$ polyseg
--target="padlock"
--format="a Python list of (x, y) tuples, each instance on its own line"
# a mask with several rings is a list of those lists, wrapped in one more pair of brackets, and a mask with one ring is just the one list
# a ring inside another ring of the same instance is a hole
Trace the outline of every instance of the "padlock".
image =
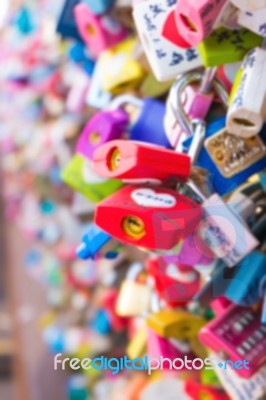
[(159, 100), (151, 98), (140, 99), (130, 95), (121, 95), (116, 98), (110, 103), (109, 108), (115, 110), (119, 108), (122, 108), (128, 112), (130, 120), (130, 124), (128, 128), (129, 132), (129, 139), (135, 141), (145, 142), (158, 145), (164, 147), (170, 147), (169, 142), (166, 136), (163, 122), (165, 111), (165, 104)]
[(78, 3), (74, 8), (74, 14), (77, 25), (80, 35), (88, 48), (93, 57), (98, 57), (100, 53), (108, 48), (117, 44), (124, 39), (127, 35), (126, 29), (115, 20), (111, 15), (107, 14), (97, 16), (92, 13), (86, 4), (82, 3)]
[(74, 16), (74, 7), (81, 1), (79, 0), (65, 0), (63, 8), (61, 14), (57, 23), (56, 31), (65, 38), (70, 38), (75, 40), (82, 41), (81, 37), (77, 28)]
[(183, 49), (177, 46), (164, 37), (162, 34), (166, 20), (176, 7), (176, 1), (165, 1), (164, 4), (158, 2), (152, 5), (149, 1), (143, 1), (133, 5), (133, 15), (140, 39), (151, 67), (156, 77), (160, 81), (166, 81), (175, 78), (180, 74), (194, 69), (201, 66), (202, 62), (199, 56), (197, 49), (193, 48), (187, 49)]
[(266, 27), (265, 23), (266, 15), (266, 7), (253, 12), (249, 12), (239, 11), (237, 20), (239, 25), (265, 38), (266, 36)]
[(184, 239), (182, 243), (180, 251), (175, 257), (177, 262), (180, 264), (192, 267), (196, 266), (201, 267), (209, 267), (213, 264), (214, 257), (212, 253), (209, 248), (206, 252), (201, 250), (204, 248), (204, 242), (198, 238), (199, 242), (195, 242), (193, 234)]
[(225, 391), (221, 388), (217, 388), (212, 386), (206, 385), (204, 385), (194, 380), (187, 380), (185, 383), (185, 389), (186, 393), (190, 396), (191, 399), (196, 400), (200, 400), (204, 399), (209, 400), (230, 400), (230, 398)]
[(217, 25), (217, 20), (221, 19), (221, 13), (223, 13), (223, 9), (227, 6), (229, 0), (221, 0), (217, 1), (213, 0), (201, 0), (196, 3), (190, 0), (179, 0), (176, 7), (175, 14), (175, 18), (180, 34), (184, 39), (187, 42), (192, 46), (196, 46), (208, 36), (215, 29)]
[(221, 315), (233, 304), (231, 301), (224, 297), (218, 297), (210, 302), (210, 305), (212, 310), (216, 316), (220, 316)]
[(212, 67), (242, 61), (247, 52), (254, 48), (262, 45), (263, 38), (245, 29), (235, 30), (232, 31), (225, 28), (219, 28), (203, 41), (199, 44), (198, 49), (205, 67)]
[(191, 166), (190, 157), (186, 155), (152, 145), (138, 142), (123, 140), (113, 140), (100, 147), (94, 152), (93, 161), (93, 168), (98, 175), (105, 177), (119, 179), (132, 184), (140, 184), (143, 182), (148, 183), (161, 184), (166, 181), (174, 181), (178, 180), (183, 181), (189, 178)]
[(187, 266), (178, 264), (176, 261), (176, 256), (163, 256), (158, 257), (149, 258), (146, 262), (146, 267), (149, 274), (154, 278), (156, 290), (159, 294), (160, 298), (167, 302), (168, 305), (175, 307), (183, 305), (191, 301), (200, 289), (200, 276), (198, 272)]
[[(188, 73), (178, 79), (172, 87), (167, 103), (167, 107), (164, 120), (165, 129), (168, 138), (173, 147), (177, 150), (181, 149), (183, 139), (193, 134), (193, 127), (189, 120), (204, 120), (213, 102), (215, 93), (217, 93), (225, 105), (227, 104), (227, 94), (224, 88), (218, 80), (214, 79), (216, 72), (216, 68), (208, 68), (204, 74), (196, 73)], [(199, 90), (196, 90), (188, 85), (193, 84), (197, 82), (201, 82)]]
[(62, 172), (62, 180), (72, 188), (77, 191), (81, 193), (91, 201), (96, 203), (113, 193), (120, 188), (121, 188), (122, 184), (119, 180), (108, 180), (101, 178), (95, 174), (91, 168), (90, 162), (81, 155), (79, 154), (75, 154), (69, 164), (66, 165)]
[(77, 143), (76, 149), (77, 153), (78, 153), (89, 159), (93, 160), (93, 155), (96, 149), (97, 149), (105, 143), (115, 139), (120, 139), (126, 132), (129, 121), (129, 117), (123, 109), (119, 108), (119, 109), (113, 111), (109, 110), (97, 112), (88, 122), (82, 132)]
[[(236, 273), (231, 281), (228, 286), (224, 294), (226, 298), (235, 304), (242, 306), (252, 306), (258, 304), (261, 298), (264, 294), (264, 287), (266, 280), (266, 272), (265, 268), (266, 262), (266, 258), (265, 254), (258, 252), (254, 252), (249, 255), (238, 265)], [(247, 275), (247, 269), (252, 264), (252, 271), (251, 269)]]
[(116, 305), (116, 313), (121, 317), (134, 317), (143, 315), (148, 312), (150, 308), (151, 298), (151, 289), (147, 282), (138, 282), (137, 279), (139, 275), (143, 272), (143, 268), (142, 264), (136, 263), (130, 267), (125, 280), (122, 283), (119, 293)]
[(106, 336), (111, 332), (111, 327), (109, 319), (107, 314), (105, 310), (101, 309), (98, 309), (95, 316), (94, 317), (90, 322), (90, 328), (97, 333), (101, 335)]
[[(222, 259), (228, 267), (233, 267), (258, 246), (259, 242), (242, 219), (232, 211), (218, 194), (213, 194), (208, 199), (204, 196), (202, 196), (198, 188), (191, 182), (187, 184), (200, 196), (203, 201), (204, 217), (199, 224), (197, 232), (206, 243), (211, 250), (217, 257)], [(206, 252), (205, 247), (202, 247), (203, 254)], [(197, 241), (197, 235), (195, 235), (194, 240)], [(201, 242), (195, 244), (201, 246)]]
[(227, 128), (230, 133), (246, 138), (254, 136), (262, 129), (266, 115), (266, 85), (262, 78), (266, 65), (266, 49), (262, 48), (257, 48), (250, 51), (246, 56), (240, 69), (231, 93), (229, 109), (227, 114), (226, 125)]
[(134, 55), (137, 44), (137, 40), (134, 38), (129, 38), (127, 39), (119, 42), (120, 43), (105, 51), (101, 54), (98, 60), (101, 67), (102, 75), (102, 85), (104, 90), (113, 94), (114, 95), (118, 95), (137, 88), (145, 77), (145, 72), (141, 64)]
[[(160, 357), (172, 361), (178, 358), (184, 359), (185, 355), (188, 361), (193, 361), (194, 356), (188, 343), (175, 340), (176, 339), (166, 339), (157, 335), (152, 329), (148, 329), (148, 334), (147, 341), (148, 347), (148, 355), (151, 360), (155, 358), (160, 359)], [(161, 367), (166, 370), (169, 369), (169, 363), (165, 362)], [(183, 368), (180, 369), (181, 371), (186, 369), (184, 364)], [(180, 349), (178, 346), (179, 343)]]
[[(259, 135), (247, 139), (238, 137), (229, 133), (225, 127), (225, 117), (221, 117), (206, 127), (206, 138), (200, 154), (199, 155), (197, 165), (212, 172), (212, 184), (216, 192), (222, 195), (230, 192), (235, 189), (247, 180), (251, 176), (263, 170), (266, 166), (265, 154), (266, 150), (265, 146), (266, 140), (266, 130), (264, 126)], [(191, 139), (187, 139), (189, 142)]]
[(116, 332), (120, 332), (124, 331), (127, 327), (128, 323), (128, 319), (118, 316), (115, 311), (115, 306), (117, 302), (118, 295), (118, 291), (113, 288), (109, 288), (106, 293), (104, 293), (101, 299), (101, 303), (105, 310), (107, 314), (113, 331)]
[(205, 324), (205, 320), (200, 316), (194, 315), (188, 312), (176, 309), (163, 309), (157, 313), (153, 313), (148, 315), (146, 320), (148, 328), (149, 327), (160, 336), (164, 338), (174, 338), (180, 340), (187, 340), (192, 339), (197, 335), (199, 331)]
[(258, 10), (262, 10), (262, 9), (266, 8), (266, 0), (231, 0), (232, 4), (234, 5), (242, 11), (247, 12), (254, 12)]
[(96, 2), (93, 0), (82, 0), (82, 2), (86, 4), (92, 12), (93, 14), (98, 15), (106, 13), (111, 9), (114, 3), (114, 0), (100, 0)]
[(98, 109), (102, 109), (107, 108), (112, 98), (111, 94), (103, 90), (102, 85), (102, 73), (100, 64), (97, 61), (91, 78), (90, 86), (88, 91), (86, 100), (86, 104), (94, 108)]
[[(201, 217), (201, 207), (189, 198), (179, 194), (171, 190), (160, 187), (136, 186), (135, 187), (127, 186), (97, 205), (95, 216), (95, 223), (102, 229), (122, 242), (150, 249), (164, 250), (171, 249), (183, 238), (193, 232)], [(110, 223), (109, 216), (112, 215), (112, 223)]]
[(260, 311), (255, 311), (250, 308), (232, 305), (223, 315), (217, 317), (201, 329), (199, 336), (202, 343), (211, 349), (225, 360), (230, 360), (229, 365), (242, 360), (242, 368), (235, 368), (235, 372), (240, 376), (244, 378), (250, 378), (265, 364), (266, 358), (265, 350), (266, 332), (266, 326), (261, 324), (260, 319)]
[(112, 238), (107, 234), (94, 225), (93, 224), (90, 228), (82, 238), (82, 242), (79, 246), (76, 251), (77, 255), (80, 259), (85, 260), (89, 258), (95, 258), (95, 257), (100, 250), (109, 242), (110, 242)]

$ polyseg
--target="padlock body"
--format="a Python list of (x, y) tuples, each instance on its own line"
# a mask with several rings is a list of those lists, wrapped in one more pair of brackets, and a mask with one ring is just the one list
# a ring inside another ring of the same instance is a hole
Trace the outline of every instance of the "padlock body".
[(83, 4), (84, 2), (89, 8), (92, 12), (92, 13), (96, 15), (100, 15), (108, 12), (111, 7), (113, 6), (114, 0), (97, 0), (99, 1), (91, 0), (83, 0)]
[(151, 289), (147, 285), (133, 281), (125, 280), (122, 284), (118, 297), (116, 305), (116, 312), (118, 316), (123, 317), (132, 317), (139, 316), (148, 311), (150, 303), (151, 297)]

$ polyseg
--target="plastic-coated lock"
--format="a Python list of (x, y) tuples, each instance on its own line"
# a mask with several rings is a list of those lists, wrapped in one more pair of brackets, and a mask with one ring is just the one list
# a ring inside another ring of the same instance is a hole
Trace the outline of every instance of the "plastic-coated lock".
[(60, 16), (58, 21), (56, 31), (61, 35), (66, 38), (76, 39), (74, 40), (82, 41), (81, 37), (77, 28), (74, 16), (74, 7), (81, 2), (79, 1), (81, 0), (66, 0)]
[(262, 9), (266, 8), (266, 0), (231, 0), (232, 4), (238, 8), (242, 11), (247, 12), (254, 12), (258, 10), (262, 10)]
[(153, 314), (149, 314), (146, 320), (147, 326), (149, 327), (160, 336), (164, 338), (174, 338), (180, 340), (186, 340), (193, 339), (198, 333), (201, 328), (205, 325), (205, 321), (202, 317), (194, 315), (185, 311), (180, 310), (168, 309), (163, 309), (157, 313)]
[(138, 358), (143, 357), (147, 351), (147, 334), (148, 336), (146, 324), (144, 324), (139, 327), (134, 334), (129, 343), (126, 349), (126, 353), (131, 360)]
[(143, 265), (136, 263), (130, 267), (128, 272), (126, 278), (121, 285), (117, 300), (116, 307), (116, 312), (118, 316), (123, 317), (134, 317), (142, 315), (148, 312), (150, 307), (151, 299), (151, 289), (146, 282), (138, 282), (137, 279), (139, 275), (143, 272)]
[(265, 38), (266, 36), (266, 27), (265, 23), (266, 17), (266, 8), (262, 9), (252, 12), (248, 12), (240, 11), (238, 15), (238, 24), (247, 29)]
[(97, 16), (92, 13), (86, 4), (80, 3), (74, 7), (74, 14), (78, 29), (82, 38), (89, 49), (93, 57), (98, 57), (100, 53), (108, 48), (117, 44), (124, 39), (127, 35), (126, 29), (116, 21), (109, 15), (103, 15)]
[(91, 0), (82, 0), (82, 2), (86, 4), (94, 15), (100, 15), (108, 12), (112, 7), (115, 1), (116, 0), (97, 0), (99, 1)]
[[(138, 186), (133, 187), (126, 186), (99, 204), (96, 209), (95, 218), (95, 223), (102, 229), (122, 242), (150, 249), (165, 250), (172, 249), (182, 239), (192, 233), (200, 220), (202, 211), (199, 205), (187, 197), (179, 194), (174, 191), (160, 187)], [(112, 220), (110, 224), (110, 215), (112, 215)]]
[(212, 183), (215, 191), (221, 195), (228, 193), (235, 189), (247, 180), (251, 176), (263, 170), (266, 166), (265, 150), (266, 138), (266, 131), (264, 127), (258, 136), (247, 139), (241, 138), (231, 134), (225, 129), (225, 117), (218, 118), (218, 120), (207, 126), (206, 135), (206, 139), (203, 147), (198, 159), (197, 165), (212, 172)]
[(133, 90), (139, 86), (145, 75), (145, 71), (139, 61), (135, 58), (134, 53), (136, 49), (137, 42), (135, 38), (130, 38), (120, 42), (120, 43), (105, 51), (101, 54), (98, 61), (101, 65), (103, 90), (111, 93), (114, 95), (118, 95), (127, 91)]
[(248, 368), (239, 368), (234, 370), (238, 375), (246, 379), (251, 377), (265, 364), (266, 358), (265, 350), (266, 334), (266, 326), (261, 324), (260, 319), (260, 311), (255, 311), (250, 308), (242, 307), (233, 305), (224, 313), (207, 324), (200, 332), (199, 336), (202, 343), (211, 349), (217, 354), (222, 354), (226, 360), (230, 360), (234, 363), (239, 360), (246, 361)]
[(76, 151), (89, 159), (93, 159), (93, 155), (96, 150), (105, 143), (115, 139), (119, 139), (125, 134), (129, 121), (129, 117), (123, 109), (118, 109), (113, 111), (111, 110), (102, 111), (95, 114), (89, 121), (83, 130), (80, 136), (76, 147)]
[(179, 180), (184, 181), (190, 176), (191, 164), (190, 157), (182, 153), (178, 154), (173, 151), (162, 148), (158, 146), (138, 142), (123, 140), (113, 140), (100, 147), (94, 152), (93, 163), (93, 168), (97, 174), (104, 177), (120, 179), (129, 183), (135, 183), (140, 184), (144, 182), (159, 184), (168, 180)]
[(77, 191), (81, 193), (91, 201), (97, 203), (117, 190), (123, 186), (121, 182), (117, 180), (108, 180), (101, 178), (94, 173), (88, 160), (81, 155), (80, 154), (76, 154), (69, 163), (64, 167), (62, 174), (62, 180), (72, 188)]
[(95, 258), (95, 257), (100, 250), (101, 250), (103, 246), (111, 240), (111, 236), (110, 236), (101, 230), (96, 226), (92, 225), (88, 232), (83, 236), (82, 241), (76, 252), (78, 257), (84, 260), (88, 259), (89, 258)]
[(174, 78), (178, 75), (201, 66), (202, 64), (198, 51), (194, 48), (186, 49), (185, 50), (177, 46), (163, 36), (164, 26), (166, 21), (169, 16), (175, 9), (176, 5), (171, 1), (164, 1), (163, 4), (156, 4), (152, 5), (149, 1), (144, 1), (133, 5), (133, 15), (140, 39), (151, 67), (156, 77), (160, 81), (166, 81)]
[(102, 83), (102, 73), (100, 65), (98, 61), (96, 64), (91, 78), (90, 85), (89, 89), (87, 94), (86, 103), (90, 106), (97, 109), (102, 109), (107, 108), (111, 100), (111, 94), (103, 90)]
[(259, 36), (245, 29), (235, 30), (232, 31), (225, 28), (219, 28), (203, 41), (199, 44), (198, 49), (205, 67), (210, 67), (233, 63), (235, 62), (242, 61), (247, 52), (256, 47), (261, 45), (263, 41), (262, 37)]
[(228, 2), (228, 0), (198, 0), (196, 3), (192, 0), (179, 0), (177, 3), (175, 14), (176, 23), (181, 34), (185, 41), (186, 41), (192, 46), (196, 46), (208, 36), (214, 30), (216, 26), (216, 22), (219, 17), (221, 12)]
[[(203, 201), (204, 216), (198, 228), (199, 235), (207, 244), (210, 249), (218, 258), (222, 258), (225, 263), (230, 267), (234, 267), (239, 262), (247, 255), (259, 245), (258, 241), (241, 218), (234, 213), (217, 194), (213, 194), (209, 199), (202, 197)], [(196, 186), (193, 185), (194, 190), (196, 191)], [(202, 250), (204, 255), (205, 250), (204, 247)], [(201, 246), (200, 242), (197, 246)]]
[(262, 79), (266, 66), (266, 49), (262, 48), (255, 48), (249, 52), (243, 62), (242, 66), (239, 71), (231, 93), (230, 104), (227, 115), (226, 126), (230, 133), (246, 138), (252, 137), (253, 136), (260, 132), (266, 118), (266, 84), (264, 79)]
[[(193, 361), (194, 355), (191, 350), (188, 344), (184, 344), (180, 340), (180, 347), (178, 347), (178, 341), (174, 339), (166, 339), (157, 335), (152, 329), (148, 329), (148, 336), (147, 340), (148, 344), (148, 354), (151, 359), (155, 358), (160, 359), (160, 357), (166, 358), (171, 360), (175, 360), (177, 358), (182, 358), (182, 359), (186, 356), (188, 361)], [(170, 365), (165, 362), (164, 369), (166, 369)], [(185, 365), (179, 370), (185, 370)], [(184, 346), (182, 350), (182, 345)], [(177, 345), (174, 343), (177, 342)]]
[(186, 303), (190, 302), (199, 290), (200, 286), (200, 276), (198, 272), (189, 267), (174, 262), (177, 257), (164, 257), (152, 258), (146, 261), (147, 272), (154, 278), (156, 289), (161, 299), (167, 302), (168, 305), (175, 307), (186, 304)]

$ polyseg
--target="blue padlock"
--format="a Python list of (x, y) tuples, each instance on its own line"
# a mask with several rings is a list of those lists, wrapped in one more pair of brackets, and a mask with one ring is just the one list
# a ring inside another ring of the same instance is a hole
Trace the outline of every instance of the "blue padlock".
[(92, 225), (85, 235), (83, 237), (82, 242), (78, 248), (77, 251), (77, 256), (81, 259), (85, 260), (89, 258), (94, 258), (99, 251), (101, 250), (103, 246), (109, 242), (112, 238), (112, 237), (94, 225)]
[(97, 312), (96, 316), (90, 324), (91, 328), (101, 335), (107, 335), (111, 330), (111, 326), (109, 321), (108, 316), (105, 310), (101, 309)]
[[(266, 124), (259, 134), (251, 138), (247, 139), (237, 137), (228, 133), (225, 128), (226, 117), (224, 116), (209, 125), (206, 130), (206, 138), (201, 152), (198, 159), (197, 165), (213, 173), (211, 177), (215, 191), (221, 195), (224, 195), (234, 190), (243, 183), (251, 176), (262, 171), (266, 166), (265, 148), (266, 142)], [(188, 149), (192, 141), (191, 137), (184, 142), (184, 150)]]
[(83, 41), (79, 34), (74, 17), (74, 15), (73, 11), (75, 6), (80, 3), (80, 0), (65, 0), (65, 2), (60, 16), (58, 21), (56, 30), (62, 37), (67, 38), (78, 40), (82, 42), (84, 42)]
[(82, 2), (86, 4), (88, 6), (92, 13), (96, 15), (100, 15), (108, 12), (113, 5), (115, 1), (113, 0), (96, 0), (98, 1), (92, 0), (82, 0)]
[(31, 34), (34, 29), (34, 24), (31, 13), (30, 12), (26, 7), (22, 7), (18, 12), (18, 13), (15, 17), (15, 21), (17, 28), (22, 35), (27, 35)]
[(236, 270), (235, 274), (227, 288), (224, 295), (227, 299), (238, 305), (245, 306), (252, 306), (258, 303), (265, 291), (266, 287), (266, 255), (262, 253), (256, 251), (248, 255), (245, 259), (241, 261)]
[(95, 61), (92, 59), (88, 53), (88, 49), (87, 48), (84, 44), (80, 42), (75, 42), (69, 51), (69, 55), (70, 59), (74, 61), (76, 63), (81, 65), (85, 71), (89, 76), (92, 76), (94, 69), (95, 65)]

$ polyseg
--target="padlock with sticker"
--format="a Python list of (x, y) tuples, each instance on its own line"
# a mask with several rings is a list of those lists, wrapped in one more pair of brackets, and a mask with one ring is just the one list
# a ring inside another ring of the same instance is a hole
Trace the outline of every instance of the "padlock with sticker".
[(113, 94), (113, 95), (117, 95), (137, 89), (145, 76), (145, 71), (135, 55), (138, 42), (135, 38), (129, 38), (123, 41), (109, 49), (104, 51), (99, 57), (98, 62), (100, 64), (102, 72), (102, 85), (104, 90)]
[(75, 18), (80, 35), (94, 57), (98, 57), (100, 53), (108, 48), (117, 44), (121, 41), (127, 36), (127, 32), (125, 28), (116, 21), (112, 16), (107, 14), (96, 16), (91, 11), (85, 3), (80, 3), (75, 6), (74, 11)]
[(205, 325), (205, 320), (200, 316), (195, 315), (183, 310), (175, 309), (163, 309), (158, 312), (149, 314), (146, 320), (148, 328), (149, 327), (160, 336), (164, 338), (174, 338), (180, 340), (188, 340), (192, 339), (196, 337), (201, 328)]
[(190, 46), (196, 46), (210, 34), (217, 26), (224, 12), (224, 8), (228, 6), (229, 0), (221, 0), (217, 1), (213, 0), (201, 0), (196, 3), (191, 0), (178, 0), (175, 12), (175, 20), (180, 33), (184, 40), (190, 44)]
[(264, 79), (262, 79), (266, 66), (266, 49), (257, 47), (249, 52), (246, 56), (236, 78), (235, 83), (232, 89), (226, 121), (226, 127), (230, 133), (246, 138), (254, 136), (262, 129), (266, 116), (266, 85)]
[(266, 18), (266, 6), (265, 8), (257, 10), (258, 11), (249, 12), (243, 11), (239, 11), (237, 20), (239, 25), (263, 37), (264, 39), (266, 36), (266, 26), (265, 22)]
[(119, 139), (126, 134), (127, 127), (129, 122), (129, 118), (127, 114), (122, 108), (113, 111), (109, 110), (101, 111), (96, 113), (88, 122), (82, 132), (77, 143), (76, 149), (77, 153), (81, 154), (85, 157), (92, 160), (94, 152), (101, 146), (105, 143), (115, 139)]
[[(193, 134), (193, 129), (190, 120), (204, 120), (206, 117), (214, 100), (215, 93), (219, 96), (225, 106), (226, 106), (228, 97), (225, 89), (221, 83), (215, 78), (216, 68), (207, 68), (203, 74), (194, 72), (195, 73), (188, 73), (179, 78), (172, 87), (167, 102), (164, 124), (167, 136), (171, 144), (177, 151), (182, 149), (182, 141)], [(201, 82), (198, 90), (192, 85)]]
[(116, 307), (116, 313), (121, 317), (134, 317), (144, 315), (149, 311), (151, 303), (151, 296), (152, 292), (151, 288), (143, 278), (141, 279), (141, 274), (143, 274), (143, 268), (142, 264), (136, 263), (130, 267), (126, 277), (121, 286), (117, 300)]
[(96, 3), (95, 0), (82, 0), (82, 2), (86, 4), (92, 12), (93, 14), (98, 15), (104, 14), (108, 12), (112, 7), (114, 4), (114, 0), (98, 0)]
[(266, 0), (231, 0), (232, 4), (238, 8), (242, 11), (247, 12), (254, 12), (258, 10), (262, 10), (262, 9), (266, 8)]
[[(197, 165), (207, 170), (211, 171), (212, 176), (212, 184), (216, 192), (222, 195), (227, 194), (242, 184), (251, 176), (263, 170), (266, 166), (266, 130), (264, 126), (259, 134), (251, 138), (243, 138), (229, 133), (225, 126), (226, 118), (223, 116), (207, 126), (204, 144), (198, 158)], [(192, 139), (189, 138), (182, 144), (187, 145)]]
[(85, 158), (79, 154), (75, 154), (71, 160), (64, 168), (62, 172), (62, 180), (68, 185), (75, 190), (81, 193), (92, 202), (96, 203), (107, 197), (122, 187), (122, 182), (115, 180), (107, 180), (96, 175), (93, 171), (90, 164), (89, 160)]
[(153, 257), (148, 259), (146, 263), (146, 267), (149, 274), (154, 279), (156, 290), (162, 300), (166, 301), (168, 305), (175, 307), (183, 305), (191, 301), (200, 289), (200, 274), (192, 268), (185, 265), (179, 264), (176, 260), (177, 256), (161, 256), (159, 257)]
[[(151, 360), (155, 358), (160, 359), (160, 357), (172, 361), (178, 358), (184, 359), (185, 355), (188, 361), (192, 362), (194, 358), (194, 355), (189, 345), (187, 342), (171, 338), (166, 339), (156, 334), (152, 329), (148, 329), (147, 348), (148, 346), (148, 355)], [(163, 368), (167, 370), (169, 367), (169, 363), (165, 362)], [(181, 371), (186, 369), (184, 365)]]
[[(160, 81), (166, 81), (174, 78), (178, 75), (185, 72), (190, 71), (202, 65), (197, 49), (193, 48), (187, 49), (182, 49), (164, 36), (169, 36), (167, 29), (166, 21), (176, 8), (176, 1), (163, 0), (159, 1), (158, 0), (152, 4), (148, 1), (138, 2), (133, 5), (133, 15), (140, 39), (152, 69), (156, 77)], [(178, 34), (176, 30), (173, 36)]]
[(266, 344), (266, 326), (261, 324), (260, 319), (260, 310), (256, 311), (250, 308), (232, 305), (224, 314), (215, 318), (202, 329), (199, 335), (201, 342), (221, 357), (224, 361), (229, 359), (227, 368), (236, 362), (242, 362), (242, 368), (234, 368), (235, 372), (240, 376), (244, 378), (250, 378), (265, 364), (266, 356), (264, 349)]
[(212, 67), (242, 61), (246, 54), (255, 47), (261, 46), (263, 41), (262, 37), (245, 29), (235, 30), (231, 30), (224, 28), (219, 28), (198, 45), (198, 49), (204, 65), (206, 67)]
[(177, 181), (184, 181), (190, 176), (191, 164), (190, 157), (184, 154), (165, 149), (158, 146), (138, 142), (123, 140), (113, 140), (100, 147), (94, 152), (93, 159), (93, 168), (98, 175), (108, 178), (120, 179), (131, 184), (139, 184), (143, 183), (160, 184), (167, 181), (173, 183)]
[[(199, 222), (202, 212), (201, 206), (196, 203), (189, 198), (169, 189), (145, 186), (126, 186), (97, 205), (95, 216), (95, 223), (102, 229), (122, 242), (150, 249), (161, 250), (169, 250), (176, 246), (180, 240), (192, 233)], [(112, 220), (110, 224), (110, 215), (112, 215)]]
[[(233, 267), (260, 244), (257, 239), (253, 234), (242, 218), (235, 214), (218, 194), (213, 194), (207, 199), (193, 182), (189, 182), (188, 186), (200, 197), (203, 202), (204, 216), (199, 225), (197, 232), (202, 240), (208, 245), (217, 258), (221, 258), (229, 267)], [(201, 241), (196, 244), (198, 247), (202, 246), (202, 252), (205, 254), (206, 248)], [(197, 234), (195, 234), (194, 239), (197, 242)], [(208, 250), (206, 256), (210, 256)]]

